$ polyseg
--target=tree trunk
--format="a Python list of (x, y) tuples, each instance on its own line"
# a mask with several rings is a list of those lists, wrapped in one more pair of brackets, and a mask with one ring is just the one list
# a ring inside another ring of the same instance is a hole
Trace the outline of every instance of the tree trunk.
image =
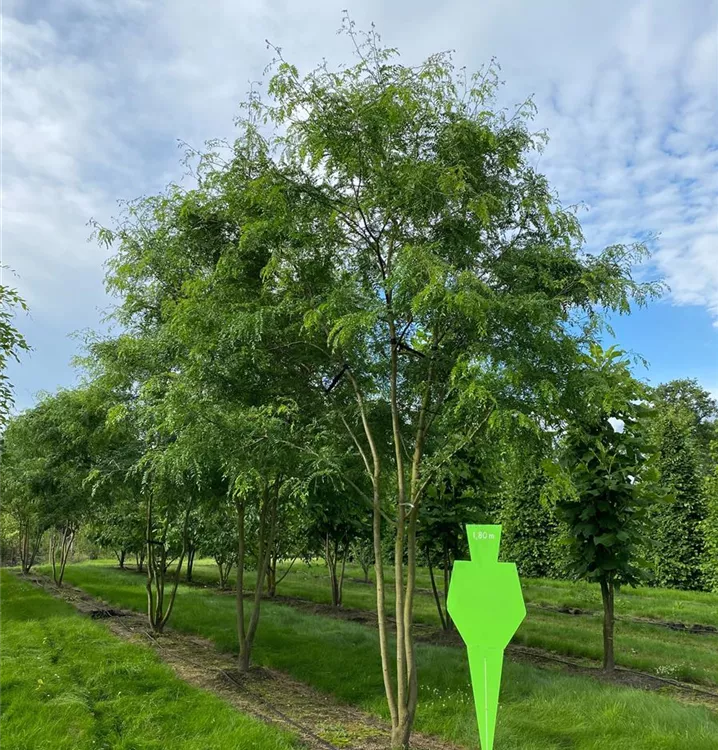
[(24, 574), (28, 574), (33, 566), (38, 553), (43, 534), (43, 531), (38, 528), (32, 529), (32, 522), (28, 519), (19, 521), (20, 533), (19, 550), (21, 562), (21, 569)]
[(187, 567), (186, 578), (187, 582), (192, 582), (193, 568), (194, 561), (196, 552), (196, 548), (194, 544), (190, 543), (187, 556)]
[(70, 526), (63, 529), (59, 577), (57, 580), (57, 585), (61, 587), (67, 562), (73, 546), (76, 529)]
[(124, 569), (125, 567), (126, 550), (122, 549), (118, 557), (119, 565), (120, 569)]
[(446, 631), (448, 629), (444, 614), (444, 610), (442, 604), (438, 590), (436, 585), (433, 566), (431, 560), (430, 554), (427, 551), (427, 563), (429, 571), (432, 590), (434, 598), (441, 624), (442, 630)]
[(444, 548), (444, 601), (446, 630), (450, 632), (453, 628), (453, 623), (445, 603), (448, 601), (448, 594), (449, 590), (451, 573), (453, 569), (453, 563), (445, 541)]
[(329, 575), (331, 599), (331, 605), (337, 608), (340, 604), (340, 599), (337, 572), (337, 545), (335, 541), (333, 550), (329, 534), (325, 536), (325, 559)]
[(168, 566), (166, 540), (169, 524), (169, 518), (166, 522), (160, 540), (152, 540), (152, 502), (150, 498), (147, 504), (147, 573), (148, 619), (152, 630), (161, 634), (172, 612), (180, 579), (182, 567), (188, 543), (189, 505), (185, 512), (182, 535), (182, 550), (173, 577), (172, 587), (167, 605), (165, 608), (165, 588)]
[(252, 609), (249, 624), (245, 625), (244, 619), (243, 582), (243, 574), (245, 555), (244, 501), (237, 501), (238, 516), (238, 565), (236, 598), (237, 604), (237, 619), (239, 650), (239, 672), (247, 672), (251, 662), (251, 653), (260, 615), (261, 598), (264, 585), (264, 579), (275, 540), (278, 500), (280, 481), (277, 477), (271, 485), (268, 480), (264, 482), (260, 512), (259, 535), (259, 547), (257, 571), (257, 579), (255, 585)]
[(603, 657), (603, 667), (604, 671), (610, 672), (615, 669), (614, 649), (614, 627), (615, 623), (614, 610), (614, 584), (612, 579), (601, 580), (601, 588), (604, 614), (603, 627), (603, 644), (604, 648)]
[(276, 579), (277, 557), (276, 547), (269, 558), (266, 574), (267, 586), (267, 595), (272, 598), (276, 596), (277, 577)]

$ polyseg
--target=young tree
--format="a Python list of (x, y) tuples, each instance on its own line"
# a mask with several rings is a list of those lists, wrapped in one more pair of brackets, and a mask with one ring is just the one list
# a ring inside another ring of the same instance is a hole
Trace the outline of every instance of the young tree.
[[(572, 568), (576, 577), (598, 582), (601, 588), (604, 614), (603, 629), (604, 652), (603, 666), (606, 671), (614, 670), (614, 593), (622, 584), (636, 585), (642, 577), (638, 552), (642, 538), (646, 511), (654, 496), (654, 484), (658, 474), (654, 467), (655, 459), (648, 438), (650, 409), (644, 402), (646, 389), (631, 376), (628, 361), (622, 358), (622, 352), (614, 347), (603, 352), (597, 344), (591, 344), (590, 353), (581, 357), (580, 386), (581, 406), (577, 408), (564, 437), (561, 462), (571, 481), (574, 492), (563, 486), (557, 494), (557, 510), (568, 526), (572, 544)], [(557, 477), (555, 465), (545, 462), (545, 469)]]

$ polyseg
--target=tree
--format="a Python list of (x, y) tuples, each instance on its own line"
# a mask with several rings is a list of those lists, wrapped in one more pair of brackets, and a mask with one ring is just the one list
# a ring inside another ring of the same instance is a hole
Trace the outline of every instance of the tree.
[[(631, 376), (628, 361), (622, 358), (623, 353), (614, 346), (603, 352), (597, 344), (592, 344), (589, 353), (582, 356), (578, 381), (582, 403), (576, 410), (563, 439), (561, 462), (572, 484), (573, 493), (563, 486), (557, 494), (557, 510), (568, 526), (571, 539), (572, 569), (576, 577), (599, 582), (601, 589), (604, 614), (603, 629), (604, 651), (603, 666), (606, 671), (614, 670), (614, 592), (622, 585), (636, 585), (642, 578), (638, 553), (643, 534), (646, 511), (654, 496), (654, 485), (657, 475), (648, 435), (649, 408), (644, 402), (647, 390)], [(557, 478), (556, 466), (546, 461), (545, 469)], [(623, 423), (621, 430), (614, 426), (617, 420)]]
[[(432, 590), (442, 629), (449, 632), (453, 626), (446, 605), (454, 561), (467, 556), (466, 524), (484, 521), (489, 510), (486, 498), (489, 493), (490, 483), (486, 481), (486, 465), (476, 450), (465, 449), (456, 454), (449, 464), (442, 468), (433, 482), (427, 486), (426, 495), (423, 501), (423, 512), (417, 533), (418, 545), (429, 571)], [(442, 571), (442, 591), (436, 584), (435, 570)]]
[[(119, 228), (120, 251), (111, 263), (111, 284), (123, 295), (122, 318), (138, 332), (152, 331), (172, 352), (172, 381), (183, 384), (182, 410), (196, 402), (225, 442), (228, 474), (235, 479), (239, 524), (252, 497), (267, 524), (266, 551), (274, 523), (274, 504), (285, 478), (332, 470), (306, 433), (333, 433), (342, 424), (365, 470), (372, 513), (380, 651), (394, 747), (407, 747), (419, 696), (412, 625), (417, 557), (417, 529), (425, 490), (457, 451), (483, 436), (498, 404), (508, 413), (554, 411), (577, 347), (601, 327), (601, 306), (628, 313), (632, 297), (642, 302), (656, 287), (634, 283), (630, 266), (645, 255), (643, 246), (613, 246), (600, 255), (585, 254), (576, 215), (560, 207), (544, 178), (532, 169), (532, 153), (544, 140), (528, 132), (529, 104), (511, 116), (491, 110), (498, 77), (493, 66), (471, 79), (455, 72), (449, 55), (436, 55), (417, 68), (399, 64), (373, 33), (363, 40), (347, 25), (360, 62), (336, 73), (323, 66), (301, 79), (295, 68), (282, 60), (269, 86), (272, 107), (253, 95), (238, 138), (225, 161), (216, 150), (200, 158), (197, 190), (170, 189), (166, 195), (131, 206), (129, 223)], [(387, 529), (393, 546), (397, 634), (393, 657), (389, 648), (383, 560)], [(247, 419), (255, 422), (262, 451), (251, 449)], [(238, 580), (238, 627), (245, 624)], [(298, 454), (318, 464), (307, 472)], [(290, 421), (277, 412), (277, 404), (293, 413)], [(242, 526), (238, 577), (243, 574)]]
[(307, 513), (309, 520), (308, 536), (311, 549), (325, 560), (329, 576), (332, 606), (341, 607), (345, 569), (351, 545), (360, 530), (363, 518), (368, 510), (361, 502), (357, 502), (354, 492), (349, 489), (338, 486), (329, 479), (311, 481), (308, 497)]
[[(635, 284), (630, 275), (631, 264), (643, 256), (644, 248), (613, 246), (599, 256), (582, 254), (580, 228), (574, 215), (557, 204), (545, 179), (532, 168), (529, 154), (543, 142), (529, 131), (530, 103), (511, 116), (491, 110), (497, 79), (494, 66), (471, 78), (456, 75), (449, 55), (435, 55), (417, 68), (395, 63), (395, 51), (382, 48), (373, 32), (362, 39), (350, 23), (345, 27), (356, 47), (358, 64), (335, 72), (323, 66), (302, 78), (295, 67), (282, 60), (268, 90), (277, 104), (267, 107), (254, 100), (256, 116), (271, 120), (281, 132), (262, 152), (276, 164), (257, 180), (253, 196), (266, 207), (262, 218), (243, 228), (273, 247), (272, 259), (265, 273), (265, 287), (279, 292), (298, 322), (296, 337), (312, 350), (311, 379), (332, 395), (332, 407), (341, 413), (372, 484), (377, 605), (381, 656), (394, 748), (407, 747), (415, 715), (418, 691), (412, 624), (417, 556), (417, 530), (424, 494), (434, 475), (463, 446), (480, 437), (498, 402), (505, 398), (519, 410), (535, 409), (537, 399), (554, 402), (579, 340), (591, 335), (601, 322), (600, 306), (628, 312), (632, 296), (640, 302), (655, 288)], [(393, 514), (396, 645), (390, 656), (384, 597), (381, 515)], [(376, 405), (384, 405), (391, 418), (389, 463), (383, 461), (370, 419)], [(477, 376), (488, 371), (504, 386), (500, 393), (477, 382)]]
[(716, 438), (716, 419), (718, 415), (718, 402), (712, 397), (710, 393), (701, 387), (696, 379), (677, 379), (660, 385), (653, 390), (651, 395), (657, 406), (680, 411), (687, 413), (696, 440), (701, 450), (702, 456), (710, 462), (710, 442)]
[(2, 495), (2, 515), (11, 517), (17, 529), (19, 554), (22, 572), (28, 574), (36, 561), (43, 535), (48, 524), (44, 509), (43, 497), (39, 491), (43, 480), (44, 462), (36, 450), (38, 433), (36, 416), (33, 410), (28, 410), (10, 420), (2, 437), (2, 471), (0, 475)]
[(713, 463), (712, 471), (704, 481), (704, 492), (706, 503), (706, 516), (702, 524), (702, 530), (705, 540), (705, 548), (703, 566), (703, 571), (707, 587), (713, 591), (718, 592), (718, 439), (711, 446), (711, 452)]
[(658, 504), (651, 512), (652, 542), (652, 558), (656, 585), (689, 590), (701, 589), (704, 585), (701, 567), (704, 555), (705, 541), (701, 525), (706, 515), (706, 511), (699, 465), (700, 461), (695, 429), (691, 414), (685, 407), (663, 407), (655, 423), (655, 440), (658, 453), (657, 467), (660, 473), (662, 486), (670, 494), (671, 502)]
[[(7, 422), (9, 413), (14, 403), (12, 386), (5, 373), (8, 361), (12, 359), (18, 361), (18, 356), (21, 351), (28, 351), (29, 347), (25, 338), (13, 325), (14, 314), (18, 310), (28, 311), (25, 302), (15, 289), (0, 283), (0, 429), (4, 428)], [(0, 265), (0, 275), (6, 267)]]

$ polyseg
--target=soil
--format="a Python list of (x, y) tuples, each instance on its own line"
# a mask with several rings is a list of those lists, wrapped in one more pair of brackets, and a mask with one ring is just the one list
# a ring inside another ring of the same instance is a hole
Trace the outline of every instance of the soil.
[[(277, 725), (297, 735), (307, 750), (386, 750), (390, 744), (389, 726), (381, 720), (354, 707), (344, 704), (279, 671), (262, 667), (254, 667), (247, 673), (238, 673), (235, 660), (231, 655), (219, 653), (211, 641), (167, 628), (161, 635), (150, 633), (146, 617), (130, 610), (109, 608), (107, 604), (77, 588), (66, 584), (58, 589), (50, 578), (36, 574), (21, 577), (39, 586), (52, 595), (69, 603), (82, 614), (101, 621), (114, 634), (126, 640), (150, 645), (181, 679), (217, 695), (242, 712), (270, 724)], [(418, 750), (459, 750), (457, 746), (436, 737), (413, 732), (412, 747)]]

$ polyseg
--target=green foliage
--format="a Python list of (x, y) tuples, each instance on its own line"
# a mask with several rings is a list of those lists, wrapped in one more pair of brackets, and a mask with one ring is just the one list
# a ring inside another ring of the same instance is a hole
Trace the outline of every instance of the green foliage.
[(26, 303), (13, 288), (0, 284), (0, 430), (4, 427), (7, 421), (10, 410), (14, 402), (12, 385), (9, 381), (5, 372), (9, 359), (18, 360), (18, 356), (21, 351), (28, 351), (29, 347), (24, 337), (14, 326), (13, 320), (17, 310), (27, 311)]
[(690, 412), (683, 406), (664, 408), (656, 420), (654, 439), (657, 449), (657, 464), (662, 488), (670, 494), (671, 502), (661, 503), (651, 511), (650, 528), (652, 559), (656, 582), (660, 586), (684, 589), (701, 589), (704, 585), (701, 567), (704, 555), (705, 539), (701, 523), (705, 517), (705, 503), (700, 473), (698, 445), (695, 439), (695, 425)]
[[(622, 352), (613, 347), (604, 352), (595, 344), (581, 360), (583, 370), (580, 374), (584, 401), (568, 428), (562, 451), (561, 461), (572, 482), (574, 494), (562, 493), (556, 503), (558, 513), (568, 525), (571, 538), (572, 568), (576, 576), (617, 585), (638, 583), (643, 577), (638, 554), (647, 506), (654, 497), (654, 484), (657, 476), (647, 430), (650, 409), (642, 401), (645, 395), (643, 387), (631, 376), (628, 363), (622, 356)], [(545, 467), (555, 475), (557, 469), (548, 462)], [(620, 432), (610, 420), (623, 422)]]
[(566, 530), (557, 517), (553, 505), (546, 499), (544, 490), (548, 480), (536, 463), (530, 463), (514, 467), (503, 486), (499, 518), (502, 525), (501, 558), (516, 564), (521, 576), (534, 577), (560, 577), (566, 574), (568, 563), (564, 537)]
[(706, 478), (704, 482), (704, 493), (706, 505), (706, 515), (701, 527), (705, 540), (705, 548), (703, 566), (706, 586), (713, 591), (718, 592), (718, 440), (712, 444), (711, 454), (713, 461), (713, 470)]

